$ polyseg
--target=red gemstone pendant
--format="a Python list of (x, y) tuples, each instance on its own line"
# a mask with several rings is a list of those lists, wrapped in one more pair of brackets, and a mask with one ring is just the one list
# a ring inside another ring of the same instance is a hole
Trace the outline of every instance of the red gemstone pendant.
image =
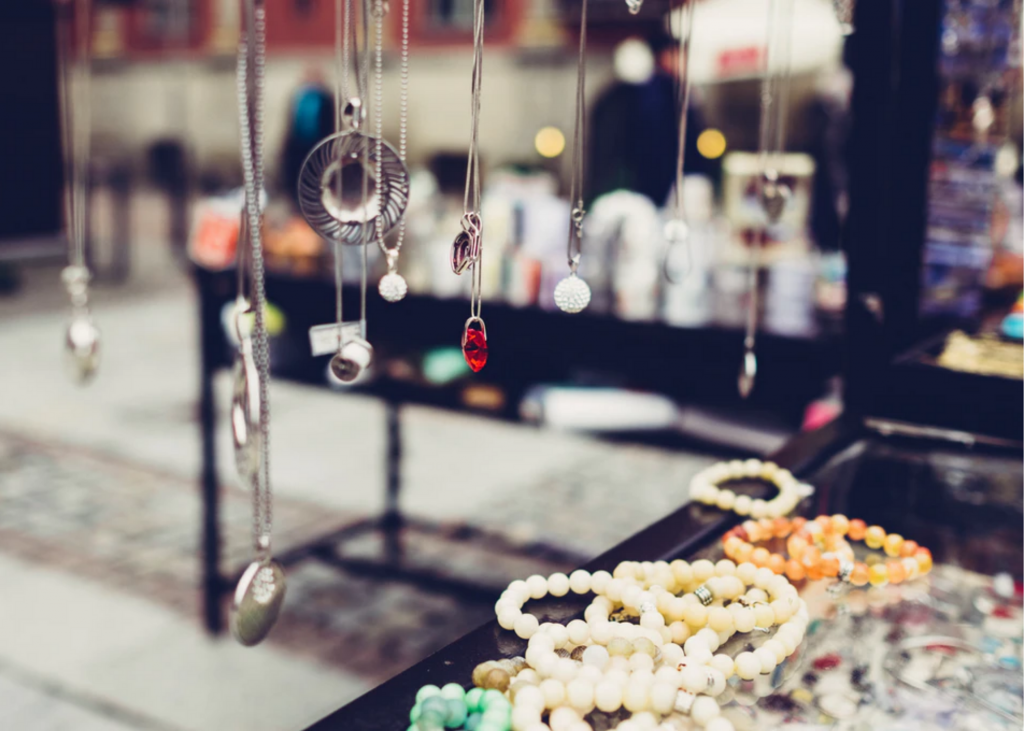
[(479, 318), (472, 318), (466, 322), (462, 340), (462, 348), (465, 360), (471, 369), (475, 372), (479, 372), (487, 362), (488, 350), (486, 331), (483, 321)]

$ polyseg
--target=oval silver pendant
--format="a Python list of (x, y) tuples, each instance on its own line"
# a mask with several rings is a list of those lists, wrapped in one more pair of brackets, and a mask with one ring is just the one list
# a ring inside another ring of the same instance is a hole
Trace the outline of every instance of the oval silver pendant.
[[(393, 147), (385, 141), (381, 143), (381, 174), (378, 180), (377, 161), (377, 140), (356, 131), (346, 131), (329, 136), (316, 145), (303, 162), (298, 182), (298, 202), (303, 215), (311, 227), (323, 237), (350, 245), (360, 245), (363, 241), (362, 227), (368, 225), (367, 238), (372, 241), (377, 237), (378, 220), (382, 220), (384, 235), (400, 220), (408, 204), (409, 186), (408, 170)], [(369, 166), (367, 200), (362, 200), (362, 168), (365, 154)]]
[(232, 634), (242, 645), (253, 646), (265, 639), (276, 622), (285, 598), (286, 589), (285, 574), (280, 565), (271, 559), (252, 562), (243, 574), (236, 588), (233, 600), (231, 619)]
[(587, 284), (574, 272), (567, 277), (561, 280), (557, 285), (554, 292), (554, 300), (556, 304), (562, 311), (572, 314), (578, 313), (587, 307), (591, 299), (591, 290)]
[(73, 380), (81, 384), (85, 384), (93, 378), (98, 368), (100, 356), (100, 334), (98, 329), (87, 314), (79, 314), (74, 316), (67, 329), (65, 341), (65, 348), (67, 368)]
[(373, 356), (373, 348), (367, 341), (361, 338), (354, 338), (344, 344), (338, 353), (333, 356), (330, 362), (330, 369), (333, 376), (343, 383), (351, 383), (357, 380), (371, 364)]

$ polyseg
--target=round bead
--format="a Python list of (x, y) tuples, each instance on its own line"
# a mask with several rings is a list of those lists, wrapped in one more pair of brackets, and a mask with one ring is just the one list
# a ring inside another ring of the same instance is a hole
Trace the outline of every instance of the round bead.
[(742, 633), (747, 633), (752, 631), (756, 625), (756, 619), (753, 609), (742, 607), (735, 611), (733, 618), (736, 631)]
[(654, 666), (654, 661), (652, 657), (643, 653), (634, 653), (629, 659), (629, 668), (635, 672), (638, 671), (652, 671)]
[(606, 620), (599, 622), (588, 621), (588, 625), (592, 641), (597, 644), (607, 644), (612, 638), (613, 627), (611, 622)]
[(539, 687), (544, 699), (546, 708), (551, 709), (555, 708), (565, 702), (565, 685), (561, 682), (553, 678), (548, 678), (541, 682)]
[(670, 567), (674, 577), (679, 585), (688, 585), (693, 582), (693, 572), (688, 562), (678, 559), (671, 562)]
[(569, 574), (569, 582), (571, 591), (576, 594), (587, 594), (591, 589), (592, 580), (591, 575), (588, 571), (579, 569)]
[(618, 710), (622, 706), (623, 692), (623, 687), (619, 684), (609, 680), (605, 680), (597, 685), (595, 689), (595, 703), (598, 709), (606, 713), (612, 713)]
[(576, 645), (582, 645), (586, 643), (590, 635), (589, 628), (587, 622), (583, 620), (576, 619), (571, 621), (566, 627), (568, 634), (569, 641)]
[(516, 635), (522, 639), (530, 639), (537, 631), (539, 627), (539, 622), (535, 616), (524, 613), (517, 617), (513, 626)]
[(886, 534), (883, 528), (876, 525), (868, 528), (865, 533), (864, 537), (864, 541), (867, 546), (872, 549), (878, 549), (882, 547), (886, 538)]
[(680, 644), (684, 643), (691, 635), (691, 631), (689, 625), (683, 621), (674, 621), (668, 628), (671, 640), (673, 643)]
[(568, 683), (566, 687), (566, 694), (568, 702), (573, 708), (581, 713), (588, 713), (594, 704), (594, 697), (595, 689), (592, 683), (582, 679), (577, 678)]
[(549, 720), (549, 725), (552, 731), (568, 731), (569, 728), (581, 719), (579, 713), (572, 708), (566, 706), (562, 706), (553, 710), (550, 715)]
[(497, 614), (497, 621), (502, 628), (506, 630), (513, 630), (517, 619), (522, 613), (520, 610), (512, 608), (506, 608)]
[(693, 573), (693, 580), (700, 583), (704, 582), (715, 575), (715, 565), (710, 560), (702, 559), (692, 563), (691, 566)]
[(570, 585), (568, 576), (563, 573), (555, 573), (550, 576), (547, 581), (547, 588), (549, 593), (555, 597), (562, 597), (569, 593)]
[(591, 585), (590, 590), (595, 593), (601, 593), (605, 591), (608, 583), (612, 578), (608, 571), (603, 570), (599, 570), (591, 574)]
[(752, 652), (741, 652), (735, 659), (735, 672), (742, 680), (752, 680), (760, 674), (761, 663)]
[(887, 569), (884, 563), (876, 563), (869, 568), (869, 581), (872, 586), (879, 586), (887, 583), (888, 579)]
[(529, 597), (535, 600), (543, 598), (547, 594), (548, 588), (548, 582), (543, 576), (535, 574), (525, 579)]
[(703, 604), (697, 603), (687, 605), (684, 611), (684, 619), (686, 623), (692, 627), (702, 627), (707, 623), (709, 611)]
[(715, 652), (721, 644), (718, 632), (708, 627), (705, 627), (697, 632), (694, 636), (699, 639), (703, 639), (704, 643), (711, 652)]
[(681, 687), (693, 693), (699, 693), (704, 691), (707, 686), (707, 669), (699, 665), (686, 665), (680, 672), (679, 681)]
[(652, 710), (656, 713), (663, 715), (667, 715), (673, 710), (677, 693), (677, 689), (667, 682), (655, 682), (650, 691), (650, 705)]
[(710, 667), (722, 673), (726, 680), (734, 674), (735, 670), (735, 661), (730, 656), (723, 654), (715, 654), (709, 664)]
[(711, 719), (719, 715), (720, 711), (718, 703), (712, 698), (703, 695), (697, 697), (694, 701), (690, 715), (694, 722), (701, 726), (706, 726)]
[(773, 638), (766, 641), (762, 646), (762, 648), (772, 651), (775, 657), (777, 663), (781, 663), (788, 655), (784, 646), (779, 640)]
[(761, 668), (761, 673), (769, 673), (773, 671), (778, 663), (775, 652), (762, 646), (754, 651), (754, 657), (760, 662)]
[(633, 713), (637, 713), (646, 710), (649, 700), (649, 687), (645, 684), (631, 681), (627, 684), (623, 693), (623, 699), (622, 704), (625, 709)]
[(568, 683), (576, 677), (578, 671), (576, 662), (566, 656), (558, 660), (551, 677), (563, 683)]

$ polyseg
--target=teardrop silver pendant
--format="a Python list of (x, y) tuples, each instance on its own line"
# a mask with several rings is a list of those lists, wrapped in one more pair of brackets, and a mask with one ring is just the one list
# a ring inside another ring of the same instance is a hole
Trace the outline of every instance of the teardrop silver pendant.
[(285, 573), (278, 563), (268, 558), (252, 562), (243, 574), (234, 593), (230, 623), (233, 636), (244, 646), (253, 646), (264, 640), (275, 624), (284, 601), (286, 590)]
[(748, 398), (753, 389), (756, 377), (757, 369), (757, 361), (755, 353), (752, 349), (747, 349), (745, 352), (740, 373), (738, 377), (738, 389), (740, 396), (744, 399)]
[(94, 376), (98, 368), (100, 357), (100, 333), (87, 312), (79, 312), (74, 315), (69, 325), (66, 333), (65, 344), (67, 367), (72, 379), (81, 384), (88, 383)]

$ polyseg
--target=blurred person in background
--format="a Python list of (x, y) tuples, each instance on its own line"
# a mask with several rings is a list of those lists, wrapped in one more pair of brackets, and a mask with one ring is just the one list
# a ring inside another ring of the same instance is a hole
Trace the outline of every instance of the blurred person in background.
[(297, 192), (299, 176), (303, 162), (312, 149), (320, 140), (334, 132), (335, 122), (333, 106), (333, 95), (327, 88), (317, 73), (311, 72), (295, 92), (290, 109), (290, 117), (282, 151), (281, 170), (281, 182), (289, 199), (297, 206)]
[[(677, 41), (666, 33), (660, 33), (645, 40), (627, 39), (616, 48), (614, 65), (617, 80), (601, 94), (593, 107), (590, 125), (590, 146), (588, 192), (594, 198), (611, 191), (626, 189), (646, 195), (658, 208), (665, 205), (674, 183), (678, 149), (679, 67)], [(702, 173), (716, 180), (719, 166), (717, 161), (708, 160), (698, 153), (696, 141), (705, 126), (696, 89), (691, 88), (690, 106), (687, 118), (685, 172)]]

